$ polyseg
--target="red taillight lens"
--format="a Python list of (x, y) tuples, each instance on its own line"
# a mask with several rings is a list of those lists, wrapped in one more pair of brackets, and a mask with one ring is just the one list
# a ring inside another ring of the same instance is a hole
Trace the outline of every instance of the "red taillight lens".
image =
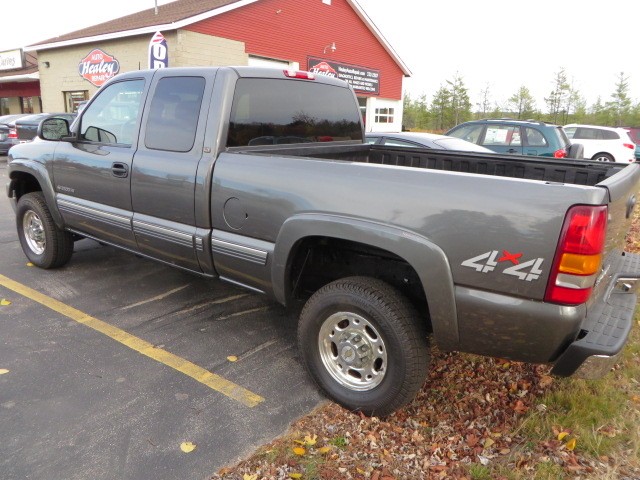
[(573, 206), (568, 212), (565, 219), (551, 273), (545, 295), (545, 301), (568, 305), (577, 305), (587, 301), (591, 293), (601, 262), (605, 241), (608, 212), (606, 206)]
[(11, 128), (9, 129), (8, 138), (12, 138), (17, 139), (17, 131), (15, 128)]
[(315, 75), (312, 73), (304, 71), (290, 70), (284, 70), (284, 73), (286, 77), (300, 79), (315, 80)]
[(561, 238), (562, 253), (567, 253), (587, 255), (593, 255), (600, 254), (604, 246), (607, 220), (607, 206), (601, 206), (597, 207), (589, 206), (575, 206), (570, 209), (565, 220), (565, 223)]
[(553, 155), (555, 159), (556, 158), (566, 158), (567, 156), (567, 151), (564, 149), (558, 149), (560, 150), (556, 150)]
[(624, 143), (624, 147), (635, 150), (635, 144)]

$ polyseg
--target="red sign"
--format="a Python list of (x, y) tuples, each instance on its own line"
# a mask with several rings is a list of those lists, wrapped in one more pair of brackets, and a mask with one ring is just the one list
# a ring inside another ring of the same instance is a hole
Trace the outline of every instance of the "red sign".
[(119, 72), (120, 66), (118, 60), (103, 51), (99, 49), (93, 49), (79, 64), (79, 72), (81, 76), (94, 85), (98, 87), (102, 86), (105, 82), (113, 77)]

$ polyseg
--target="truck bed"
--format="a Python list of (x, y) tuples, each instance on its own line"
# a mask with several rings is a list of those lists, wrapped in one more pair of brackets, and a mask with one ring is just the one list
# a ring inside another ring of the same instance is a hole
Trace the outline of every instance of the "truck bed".
[(479, 153), (373, 145), (322, 145), (315, 144), (308, 146), (243, 148), (242, 151), (253, 154), (259, 152), (263, 154), (323, 158), (331, 160), (392, 165), (406, 167), (469, 173), (492, 176), (497, 176), (590, 186), (594, 186), (623, 169), (626, 165), (618, 164), (606, 164), (584, 160), (564, 159)]

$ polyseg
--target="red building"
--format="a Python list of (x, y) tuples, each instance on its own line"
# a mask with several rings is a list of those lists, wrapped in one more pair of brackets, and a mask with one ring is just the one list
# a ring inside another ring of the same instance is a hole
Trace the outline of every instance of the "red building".
[(78, 73), (78, 65), (96, 50), (118, 63), (120, 71), (149, 67), (149, 42), (156, 31), (165, 37), (168, 66), (239, 65), (266, 65), (314, 71), (319, 74), (336, 76), (350, 83), (358, 96), (368, 131), (383, 131), (400, 130), (402, 118), (402, 91), (403, 77), (411, 75), (409, 70), (356, 0), (178, 0), (171, 3), (68, 34), (26, 48), (38, 53), (43, 104), (46, 111), (72, 110), (79, 100), (90, 97), (99, 85)]

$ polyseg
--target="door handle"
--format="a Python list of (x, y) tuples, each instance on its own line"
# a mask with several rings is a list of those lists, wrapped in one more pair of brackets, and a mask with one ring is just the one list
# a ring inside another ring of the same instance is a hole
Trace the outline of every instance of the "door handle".
[(116, 177), (122, 178), (126, 178), (128, 175), (128, 168), (127, 164), (117, 162), (112, 164), (112, 174)]
[(507, 153), (517, 153), (517, 150), (512, 148), (508, 150), (507, 149)]

